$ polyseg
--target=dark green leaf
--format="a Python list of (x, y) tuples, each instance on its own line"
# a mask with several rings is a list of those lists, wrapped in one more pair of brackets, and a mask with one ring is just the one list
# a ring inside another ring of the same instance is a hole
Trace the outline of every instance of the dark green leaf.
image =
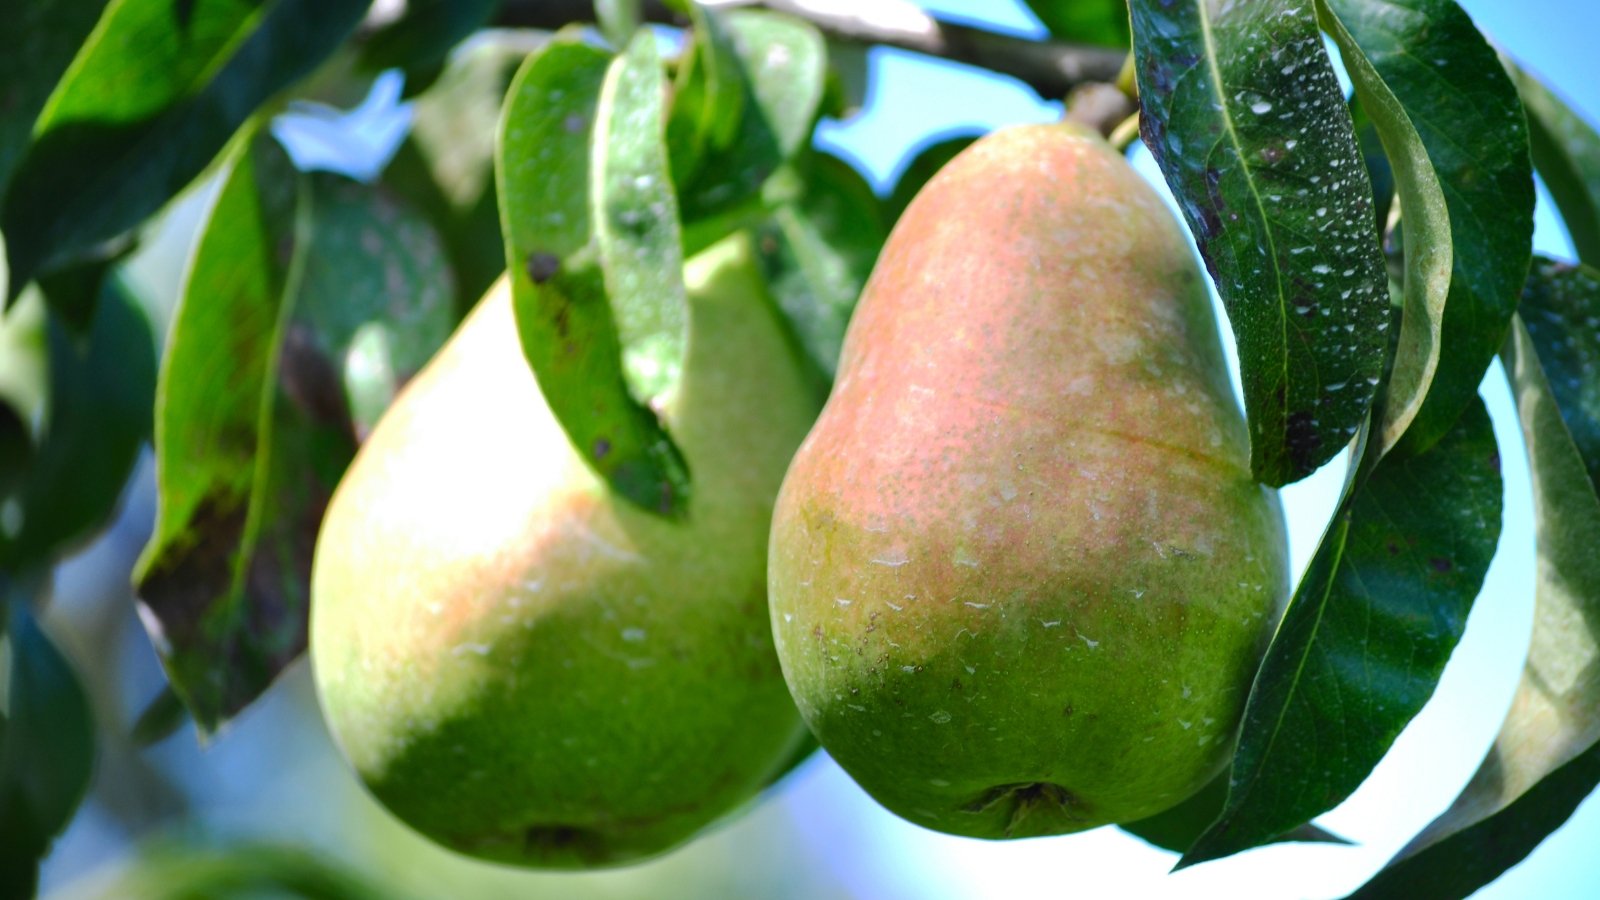
[(1467, 408), (1454, 429), (1421, 456), (1393, 453), (1358, 471), (1296, 592), (1262, 663), (1246, 706), (1225, 811), (1181, 859), (1180, 866), (1214, 859), (1272, 840), (1338, 804), (1358, 786), (1429, 697), (1459, 637), (1497, 545), (1500, 530), (1501, 484), (1497, 449), (1487, 413), (1480, 400)]
[(1346, 447), (1364, 421), (1383, 369), (1389, 304), (1386, 269), (1373, 223), (1372, 196), (1345, 100), (1323, 46), (1311, 0), (1221, 5), (1205, 0), (1133, 0), (1132, 17), (1144, 137), (1184, 213), (1231, 319), (1238, 344), (1245, 403), (1252, 436), (1252, 471), (1263, 482), (1278, 486), (1304, 477)]
[[(1222, 811), (1227, 794), (1227, 778), (1225, 774), (1214, 779), (1199, 791), (1176, 806), (1150, 817), (1132, 822), (1123, 823), (1119, 827), (1156, 847), (1181, 854), (1193, 844)], [(1312, 824), (1305, 824), (1269, 841), (1349, 844), (1347, 840)]]
[(748, 92), (740, 60), (722, 17), (711, 13), (698, 4), (690, 4), (692, 27), (675, 78), (672, 102), (667, 121), (667, 141), (675, 185), (685, 185), (696, 174), (706, 153), (727, 153), (737, 134)]
[(175, 733), (188, 717), (188, 712), (182, 701), (170, 685), (165, 685), (138, 716), (130, 730), (129, 739), (134, 746), (143, 748), (159, 742)]
[[(681, 455), (635, 385), (661, 382), (637, 363), (655, 360), (675, 371), (682, 360), (682, 267), (666, 268), (677, 256), (674, 206), (664, 153), (660, 108), (662, 80), (646, 33), (614, 64), (602, 50), (571, 40), (553, 41), (528, 59), (513, 82), (503, 114), (496, 164), (502, 224), (522, 347), (548, 404), (585, 460), (624, 497), (644, 508), (667, 514), (683, 513), (690, 476)], [(628, 349), (635, 365), (624, 366), (624, 328), (646, 340)], [(625, 315), (607, 289), (623, 291), (636, 308)], [(624, 71), (637, 83), (620, 92), (618, 82)], [(595, 196), (617, 184), (627, 196)], [(604, 250), (631, 255), (628, 259), (605, 258)], [(644, 233), (660, 226), (667, 234)], [(597, 142), (606, 152), (591, 152)]]
[[(300, 176), (274, 141), (259, 137), (238, 143), (225, 164), (225, 178), (191, 260), (162, 367), (157, 420), (158, 517), (136, 575), (140, 598), (157, 627), (154, 635), (173, 687), (203, 733), (210, 734), (257, 696), (304, 647), (311, 554), (324, 506), (355, 449), (358, 424), (351, 421), (351, 381), (372, 397), (373, 379), (351, 365), (371, 360), (350, 352), (364, 340), (380, 344), (390, 375), (400, 377), (422, 365), (453, 325), (450, 277), (439, 242), (416, 216), (369, 188), (332, 176)], [(380, 398), (393, 393), (395, 382), (378, 382)]]
[(1600, 623), (1600, 560), (1595, 536), (1600, 533), (1600, 503), (1595, 476), (1600, 470), (1600, 406), (1600, 349), (1593, 340), (1600, 321), (1600, 272), (1537, 261), (1504, 354), (1527, 445), (1532, 473), (1538, 572), (1533, 632), (1523, 676), (1493, 747), (1457, 800), (1353, 896), (1362, 898), (1465, 897), (1518, 862), (1560, 826), (1600, 781)]
[(196, 177), (262, 103), (309, 71), (336, 48), (360, 20), (368, 5), (364, 0), (271, 0), (265, 4), (234, 0), (195, 0), (178, 6), (161, 2), (122, 2), (111, 7), (40, 116), (33, 143), (17, 169), (0, 220), (6, 237), (10, 274), (8, 299), (16, 296), (26, 282), (96, 248), (139, 224)]
[(798, 200), (782, 204), (756, 233), (756, 246), (770, 288), (791, 329), (818, 376), (823, 396), (834, 375), (846, 326), (887, 235), (878, 200), (865, 180), (849, 165), (832, 156), (816, 152), (806, 162), (803, 193)]
[(396, 68), (405, 73), (405, 96), (414, 96), (430, 86), (444, 68), (451, 50), (474, 32), (488, 24), (499, 4), (498, 0), (409, 0), (402, 16), (369, 36), (362, 45), (360, 61), (363, 68), (374, 71)]
[(93, 765), (94, 749), (93, 721), (87, 697), (70, 663), (62, 656), (31, 616), (29, 589), (0, 570), (0, 613), (8, 617), (10, 646), (9, 713), (0, 737), (0, 896), (31, 897), (37, 876), (37, 866), (56, 835), (66, 826), (87, 790)]
[(49, 391), (46, 426), (24, 485), (13, 498), (0, 498), (0, 504), (15, 502), (21, 521), (0, 522), (0, 569), (41, 563), (91, 536), (110, 519), (140, 449), (150, 434), (156, 368), (153, 336), (141, 310), (114, 277), (103, 282), (88, 335), (78, 336), (53, 315), (48, 324)]
[(1402, 103), (1341, 18), (1343, 7), (1354, 5), (1357, 24), (1367, 25), (1365, 0), (1330, 6), (1325, 0), (1317, 7), (1324, 26), (1338, 43), (1364, 113), (1382, 143), (1406, 225), (1400, 231), (1403, 242), (1403, 315), (1388, 380), (1378, 397), (1377, 453), (1385, 453), (1399, 441), (1422, 407), (1441, 361), (1441, 332), (1451, 280), (1451, 229), (1445, 197), (1433, 164)]
[(885, 204), (887, 219), (891, 225), (898, 220), (925, 183), (959, 153), (982, 135), (978, 132), (938, 138), (922, 147), (899, 176)]
[(1386, 228), (1395, 195), (1394, 173), (1388, 159), (1376, 126), (1360, 102), (1358, 97), (1352, 97), (1349, 103), (1357, 139), (1373, 190), (1374, 202), (1374, 223), (1381, 234)]
[(1129, 20), (1126, 0), (1026, 0), (1028, 6), (1055, 39), (1072, 42), (1124, 48), (1129, 46)]
[[(1454, 0), (1324, 0), (1343, 27), (1334, 29), (1350, 71), (1367, 70), (1381, 80), (1410, 122), (1443, 191), (1453, 249), (1448, 298), (1436, 344), (1442, 347), (1426, 398), (1404, 432), (1408, 453), (1423, 450), (1452, 427), (1462, 408), (1473, 401), (1485, 371), (1502, 344), (1527, 272), (1532, 246), (1534, 195), (1527, 123), (1515, 87), (1490, 46)], [(1419, 216), (1403, 192), (1407, 261), (1429, 243), (1439, 243), (1444, 233)], [(1406, 416), (1385, 419), (1386, 438), (1395, 437)], [(1386, 138), (1385, 143), (1399, 167), (1398, 148)], [(1402, 362), (1409, 337), (1401, 333)]]
[(27, 37), (9, 41), (4, 53), (0, 53), (0, 83), (6, 87), (0, 94), (0, 198), (4, 195), (13, 168), (27, 149), (35, 120), (80, 45), (98, 20), (108, 0), (19, 0), (0, 5), (0, 21), (6, 22), (10, 34)]
[(1562, 218), (1580, 261), (1600, 268), (1600, 134), (1527, 71), (1517, 71), (1515, 79), (1528, 115), (1533, 160)]
[[(705, 114), (711, 130), (697, 168), (691, 172), (675, 171), (685, 229), (685, 252), (691, 256), (732, 231), (765, 217), (762, 194), (770, 179), (807, 145), (820, 106), (827, 72), (826, 47), (818, 31), (807, 22), (764, 11), (740, 10), (720, 18), (733, 54), (717, 51), (717, 89), (706, 97)], [(740, 110), (725, 140), (716, 131), (735, 106)], [(742, 94), (742, 101), (726, 98), (728, 89)], [(722, 87), (731, 76), (744, 84)]]
[[(0, 497), (8, 497), (23, 484), (33, 459), (33, 445), (29, 427), (17, 410), (6, 399), (0, 398)], [(0, 521), (0, 532), (4, 531), (5, 525)]]

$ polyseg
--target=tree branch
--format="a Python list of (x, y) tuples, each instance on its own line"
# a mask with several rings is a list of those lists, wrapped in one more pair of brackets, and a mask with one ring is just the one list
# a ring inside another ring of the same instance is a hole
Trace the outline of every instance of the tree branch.
[[(889, 46), (978, 67), (1019, 79), (1047, 99), (1063, 99), (1078, 85), (1090, 82), (1115, 82), (1127, 55), (1115, 49), (1026, 39), (939, 20), (905, 0), (701, 0), (706, 7), (724, 9), (739, 7), (769, 9), (802, 18), (816, 26), (830, 41), (847, 44)], [(505, 0), (495, 24), (552, 30), (574, 22), (594, 22), (593, 0)], [(688, 24), (658, 0), (648, 0), (643, 5), (647, 21), (683, 27)]]

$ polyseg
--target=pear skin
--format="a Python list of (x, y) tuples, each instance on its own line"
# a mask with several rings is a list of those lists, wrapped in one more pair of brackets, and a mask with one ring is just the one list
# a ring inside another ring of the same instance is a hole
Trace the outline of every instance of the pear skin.
[(575, 868), (622, 864), (669, 850), (748, 799), (786, 764), (805, 734), (775, 659), (765, 598), (766, 547), (772, 506), (787, 463), (821, 406), (762, 283), (747, 239), (739, 235), (706, 251), (686, 265), (691, 332), (684, 376), (661, 413), (691, 467), (694, 489), (686, 519), (668, 520), (637, 509), (608, 489), (579, 456), (545, 403), (520, 351), (507, 280), (497, 283), (431, 363), (409, 384), (363, 446), (330, 504), (315, 553), (310, 655), (322, 706), (336, 741), (373, 794), (398, 817), (442, 844), (478, 857), (530, 866)]
[(1100, 136), (1068, 124), (1002, 129), (967, 148), (925, 186), (896, 225), (849, 325), (834, 392), (790, 468), (774, 516), (768, 583), (775, 637), (786, 680), (807, 722), (830, 755), (888, 810), (931, 829), (986, 839), (1066, 833), (1147, 816), (1185, 799), (1224, 767), (1256, 666), (1287, 595), (1286, 537), (1278, 496), (1250, 478), (1248, 433), (1232, 393), (1206, 289), (1179, 225), (1155, 193)]

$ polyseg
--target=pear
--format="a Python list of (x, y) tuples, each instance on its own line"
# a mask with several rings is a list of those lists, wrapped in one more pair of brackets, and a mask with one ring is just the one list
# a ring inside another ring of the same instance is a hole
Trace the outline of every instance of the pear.
[(684, 374), (661, 413), (691, 468), (695, 490), (685, 518), (673, 521), (639, 510), (615, 493), (585, 464), (548, 408), (520, 350), (507, 281), (501, 279), (381, 419), (331, 500), (315, 550), (310, 653), (322, 708), (335, 740), (373, 794), (399, 818), (446, 846), (483, 858), (538, 867), (590, 867), (625, 863), (668, 850), (745, 801), (787, 766), (805, 734), (776, 664), (765, 598), (766, 544), (773, 503), (787, 463), (822, 405), (765, 291), (748, 239), (737, 235), (709, 249), (686, 265), (690, 334)]
[(1286, 539), (1277, 495), (1251, 480), (1247, 431), (1234, 398), (1203, 281), (1179, 226), (1153, 190), (1097, 135), (1069, 124), (996, 131), (961, 153), (921, 190), (893, 231), (850, 322), (833, 394), (788, 471), (774, 515), (768, 585), (777, 650), (800, 712), (830, 755), (885, 808), (929, 829), (989, 839), (1066, 833), (1147, 816), (1176, 804), (1215, 776), (1225, 764), (1256, 666), (1287, 594)]

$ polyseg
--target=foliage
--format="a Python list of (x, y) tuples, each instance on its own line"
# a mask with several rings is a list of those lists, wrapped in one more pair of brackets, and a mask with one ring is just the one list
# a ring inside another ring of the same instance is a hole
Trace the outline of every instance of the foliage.
[[(136, 577), (140, 602), (176, 697), (208, 738), (261, 695), (304, 650), (308, 569), (322, 509), (370, 425), (508, 262), (524, 354), (572, 441), (623, 497), (664, 516), (693, 515), (695, 479), (655, 410), (675, 386), (686, 346), (681, 260), (735, 230), (752, 231), (769, 286), (821, 393), (830, 385), (849, 314), (891, 225), (925, 180), (971, 139), (964, 134), (926, 148), (885, 199), (811, 140), (852, 57), (824, 27), (787, 14), (678, 4), (680, 47), (639, 26), (639, 3), (597, 3), (601, 31), (484, 32), (502, 4), (422, 2), (385, 27), (358, 27), (369, 4), (347, 0), (20, 0), (9, 7), (22, 51), (0, 55), (0, 215), (8, 272), (0, 334), (0, 570), (9, 702), (0, 709), (0, 885), (23, 892), (86, 785), (95, 735), (73, 667), (36, 620), (51, 567), (106, 526), (141, 447), (154, 436), (160, 518)], [(1350, 795), (1432, 693), (1498, 545), (1502, 462), (1475, 391), (1496, 352), (1506, 361), (1528, 442), (1538, 518), (1537, 624), (1522, 686), (1501, 734), (1461, 798), (1358, 894), (1372, 897), (1472, 891), (1521, 859), (1600, 782), (1600, 717), (1592, 666), (1557, 690), (1551, 674), (1593, 657), (1599, 635), (1600, 343), (1600, 135), (1528, 71), (1501, 60), (1454, 0), (1309, 0), (1229, 5), (1200, 0), (1029, 1), (1054, 40), (1132, 49), (1145, 139), (1175, 195), (1236, 331), (1256, 478), (1286, 485), (1345, 452), (1351, 471), (1335, 514), (1256, 677), (1229, 778), (1161, 820), (1128, 825), (1194, 864), (1279, 839), (1327, 839), (1309, 821)], [(416, 102), (412, 132), (376, 184), (295, 170), (266, 127), (277, 110), (333, 81), (359, 91), (380, 68), (401, 68)], [(127, 259), (154, 218), (186, 190), (214, 190), (169, 335), (154, 335), (127, 277)], [(1534, 169), (1543, 177), (1583, 265), (1530, 258)], [(1356, 90), (1353, 115), (1322, 37), (1329, 36)]]

